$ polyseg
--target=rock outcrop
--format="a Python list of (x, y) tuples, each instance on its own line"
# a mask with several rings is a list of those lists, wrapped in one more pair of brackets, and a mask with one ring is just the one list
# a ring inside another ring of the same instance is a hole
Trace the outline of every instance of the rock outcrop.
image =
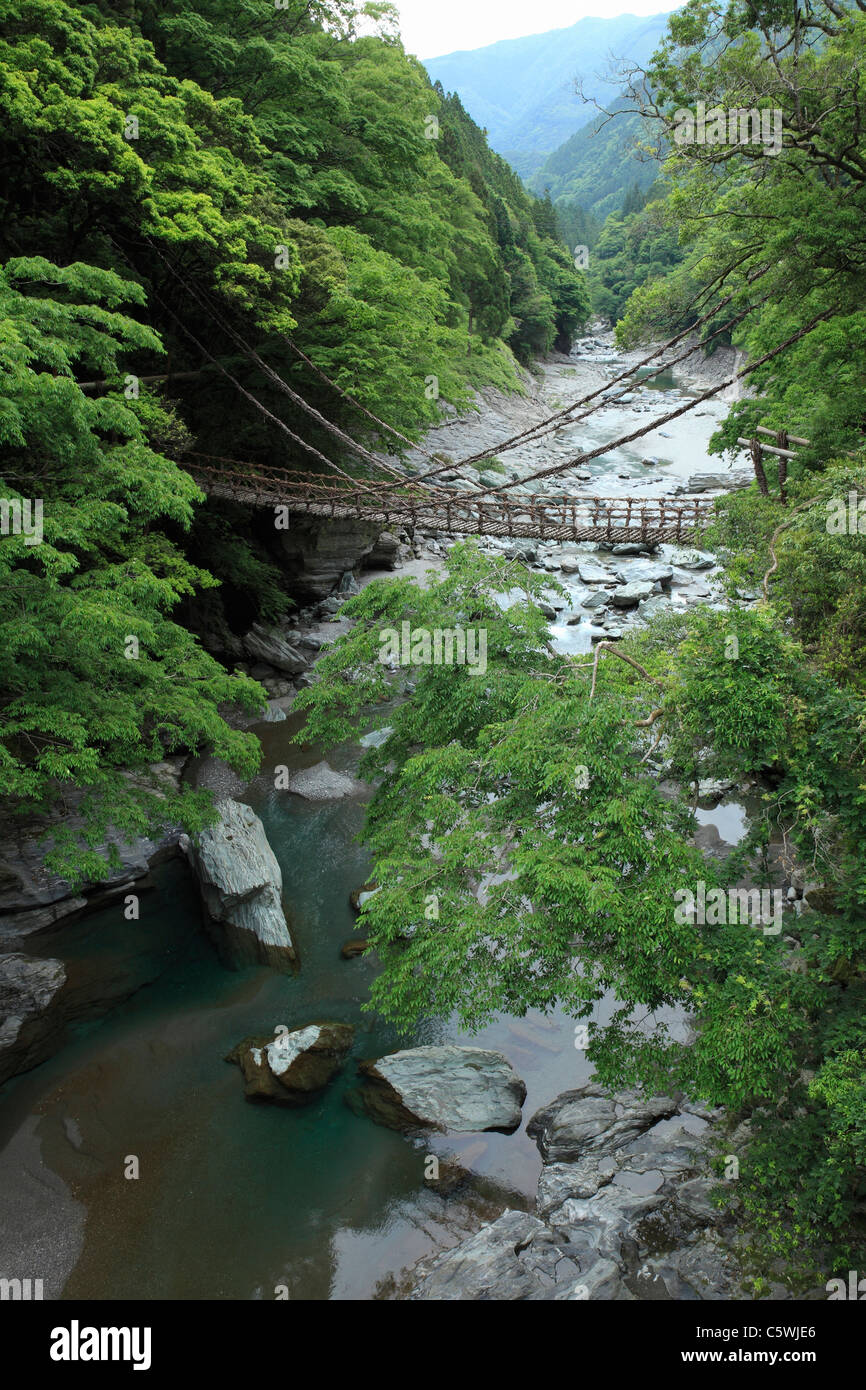
[(181, 847), (187, 855), (200, 888), (207, 928), (224, 961), (231, 966), (260, 962), (283, 970), (294, 963), (296, 955), (282, 904), (282, 875), (261, 823), (250, 807), (227, 798), (218, 805), (219, 821), (193, 838), (181, 838)]
[[(86, 883), (74, 894), (68, 881), (46, 869), (44, 856), (53, 847), (53, 831), (61, 825), (73, 834), (84, 830), (84, 820), (77, 809), (83, 793), (73, 790), (66, 793), (66, 800), (51, 817), (3, 821), (0, 827), (0, 938), (7, 939), (14, 935), (50, 929), (65, 917), (79, 914), (85, 908), (96, 908), (134, 882), (147, 876), (153, 865), (175, 854), (180, 831), (169, 831), (159, 840), (139, 837), (128, 843), (119, 831), (110, 830), (98, 850), (106, 865), (106, 875), (102, 880)], [(110, 863), (109, 851), (117, 851), (117, 864)], [(155, 765), (154, 776), (164, 765)]]
[(325, 1088), (342, 1065), (352, 1045), (354, 1030), (351, 1025), (337, 1022), (322, 1022), (285, 1032), (276, 1037), (269, 1035), (244, 1039), (224, 1059), (240, 1066), (244, 1079), (244, 1091), (247, 1098), (295, 1106), (307, 1103)]
[[(539, 1181), (535, 1213), (509, 1210), (457, 1246), (419, 1264), (411, 1298), (417, 1300), (725, 1300), (748, 1297), (735, 1253), (737, 1236), (708, 1196), (715, 1181), (709, 1170), (707, 1113), (667, 1098), (644, 1099), (632, 1092), (611, 1093), (592, 1082), (562, 1095), (531, 1118), (527, 1131), (537, 1139), (544, 1165)], [(773, 1286), (772, 1297), (786, 1297), (780, 1286)]]
[(60, 960), (35, 958), (14, 952), (0, 956), (0, 1086), (12, 1076), (36, 1066), (51, 1054), (65, 1022), (65, 1015), (57, 1003), (66, 981), (66, 972)]
[(382, 530), (381, 525), (348, 518), (330, 518), (320, 519), (293, 514), (291, 529), (280, 533), (283, 567), (287, 575), (291, 592), (306, 600), (326, 598), (331, 593), (347, 571), (353, 571), (370, 555)]
[(511, 1133), (520, 1125), (527, 1088), (505, 1057), (499, 1052), (450, 1044), (409, 1049), (358, 1065), (364, 1082), (355, 1095), (355, 1103), (377, 1122), (397, 1130), (433, 1129), (469, 1132), (492, 1130)]

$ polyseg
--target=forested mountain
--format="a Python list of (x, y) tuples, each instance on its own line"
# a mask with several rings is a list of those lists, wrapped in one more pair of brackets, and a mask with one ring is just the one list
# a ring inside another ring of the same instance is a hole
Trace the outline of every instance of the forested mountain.
[[(446, 90), (458, 92), (468, 112), (486, 130), (491, 146), (503, 155), (524, 179), (534, 175), (549, 154), (585, 125), (592, 110), (585, 100), (597, 100), (606, 108), (615, 97), (621, 84), (615, 80), (619, 62), (645, 64), (665, 31), (667, 16), (638, 17), (626, 14), (611, 19), (583, 18), (570, 27), (528, 37), (502, 41), (480, 49), (428, 59), (424, 67)], [(577, 81), (581, 84), (582, 96), (576, 90)]]
[(647, 151), (647, 133), (645, 123), (637, 113), (626, 109), (626, 104), (621, 98), (609, 103), (608, 109), (613, 115), (601, 114), (594, 117), (545, 159), (544, 163), (526, 181), (528, 186), (540, 195), (548, 193), (557, 208), (577, 205), (597, 219), (603, 220), (609, 213), (620, 210), (626, 191), (636, 185), (642, 192), (648, 190), (658, 177), (658, 161)]
[[(244, 460), (317, 466), (272, 423), (275, 416), (325, 452), (333, 446), (237, 346), (246, 341), (338, 424), (371, 438), (376, 427), (304, 365), (288, 338), (367, 409), (414, 438), (439, 415), (430, 380), (444, 398), (460, 404), (472, 385), (516, 385), (515, 363), (568, 338), (588, 312), (586, 292), (546, 208), (527, 195), (455, 99), (446, 101), (393, 35), (391, 13), (379, 6), (380, 36), (356, 37), (356, 8), (347, 0), (294, 0), (279, 9), (248, 0), (143, 0), (75, 6), (63, 0), (1, 0), (0, 157), (2, 161), (2, 477), (8, 498), (40, 498), (44, 506), (44, 543), (7, 535), (2, 544), (0, 685), (4, 691), (0, 751), (6, 805), (50, 804), (60, 780), (90, 788), (85, 808), (97, 832), (107, 819), (136, 830), (178, 816), (192, 826), (203, 812), (202, 798), (186, 791), (179, 805), (142, 790), (123, 775), (178, 747), (207, 748), (248, 767), (256, 752), (249, 736), (230, 732), (216, 706), (261, 697), (253, 682), (226, 674), (171, 616), (178, 605), (222, 582), (254, 615), (286, 607), (274, 571), (249, 530), (234, 534), (231, 509), (197, 510), (198, 490), (177, 462), (188, 448)], [(69, 846), (54, 861), (70, 873), (101, 872), (98, 857)], [(243, 399), (224, 372), (255, 393), (269, 417)]]
[(646, 283), (662, 278), (683, 261), (685, 253), (679, 245), (677, 232), (670, 224), (664, 205), (665, 186), (660, 182), (644, 194), (636, 184), (626, 194), (621, 210), (610, 214), (594, 243), (589, 265), (590, 292), (594, 311), (613, 324), (621, 318), (634, 292)]

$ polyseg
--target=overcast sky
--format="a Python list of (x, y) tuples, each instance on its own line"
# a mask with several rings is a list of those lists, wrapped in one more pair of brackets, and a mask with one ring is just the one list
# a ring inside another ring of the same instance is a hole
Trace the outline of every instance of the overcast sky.
[(583, 17), (613, 17), (621, 14), (650, 15), (668, 12), (679, 7), (683, 0), (674, 3), (670, 0), (536, 0), (529, 6), (525, 0), (395, 0), (401, 19), (401, 31), (406, 50), (423, 59), (438, 56), (458, 50), (482, 47), (502, 39), (519, 37), (571, 26)]

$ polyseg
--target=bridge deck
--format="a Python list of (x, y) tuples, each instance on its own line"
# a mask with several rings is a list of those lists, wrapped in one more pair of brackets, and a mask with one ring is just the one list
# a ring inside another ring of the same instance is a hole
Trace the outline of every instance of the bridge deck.
[(409, 480), (398, 488), (361, 479), (354, 483), (278, 469), (249, 471), (188, 465), (188, 470), (205, 493), (260, 508), (286, 507), (291, 512), (333, 519), (354, 518), (389, 527), (415, 526), (429, 532), (564, 541), (677, 542), (698, 536), (713, 516), (713, 504), (709, 499), (622, 498), (573, 495), (526, 497), (493, 494), (473, 499), (472, 494), (414, 484)]

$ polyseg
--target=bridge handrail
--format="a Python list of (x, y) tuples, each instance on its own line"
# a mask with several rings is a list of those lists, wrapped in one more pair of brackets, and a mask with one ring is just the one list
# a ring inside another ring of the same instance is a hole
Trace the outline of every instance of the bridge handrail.
[(714, 508), (713, 499), (695, 496), (687, 498), (610, 496), (588, 493), (575, 493), (473, 497), (471, 492), (431, 488), (427, 485), (412, 485), (412, 479), (407, 479), (406, 490), (397, 490), (377, 480), (362, 479), (354, 489), (345, 480), (277, 467), (234, 468), (216, 468), (197, 463), (184, 462), (183, 466), (194, 477), (221, 482), (241, 494), (280, 488), (280, 496), (288, 500), (291, 493), (301, 502), (375, 506), (378, 501), (383, 510), (396, 514), (404, 509), (444, 510), (459, 513), (469, 510), (497, 515), (542, 511), (591, 512), (605, 521), (622, 517), (638, 521), (675, 519), (688, 512), (697, 520), (710, 515)]

